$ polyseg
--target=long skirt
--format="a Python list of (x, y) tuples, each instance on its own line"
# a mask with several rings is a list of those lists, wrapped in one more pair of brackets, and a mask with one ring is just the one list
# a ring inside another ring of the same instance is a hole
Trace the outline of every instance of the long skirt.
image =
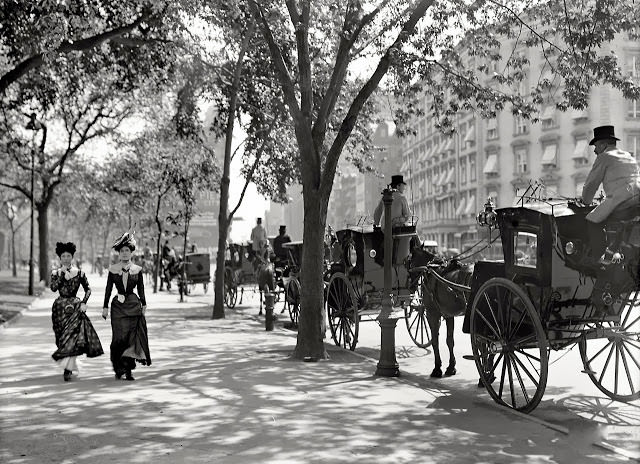
[(53, 359), (57, 361), (67, 358), (85, 354), (90, 358), (99, 356), (104, 353), (98, 336), (88, 316), (79, 310), (81, 301), (77, 298), (70, 298), (58, 297), (54, 302), (52, 310), (52, 322), (55, 335), (57, 349), (52, 355)]
[(151, 365), (146, 319), (142, 313), (142, 307), (138, 296), (134, 294), (126, 295), (125, 301), (121, 304), (115, 296), (111, 304), (112, 341), (110, 347), (111, 363), (116, 374), (121, 375), (127, 371), (135, 369), (136, 361), (144, 365)]

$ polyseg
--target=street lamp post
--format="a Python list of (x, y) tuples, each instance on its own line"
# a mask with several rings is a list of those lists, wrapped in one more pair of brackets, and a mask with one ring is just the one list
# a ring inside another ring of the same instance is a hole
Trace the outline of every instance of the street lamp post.
[(30, 204), (31, 208), (30, 215), (30, 245), (29, 268), (29, 272), (28, 295), (34, 295), (34, 203), (35, 205), (34, 198), (35, 194), (34, 189), (35, 178), (34, 174), (35, 168), (35, 135), (40, 127), (40, 124), (37, 122), (35, 113), (30, 114), (30, 121), (26, 124), (26, 129), (34, 131), (33, 141), (31, 149), (31, 173), (30, 186), (31, 200)]
[(391, 208), (393, 200), (393, 189), (387, 187), (383, 192), (384, 216), (385, 221), (384, 228), (384, 291), (382, 301), (382, 309), (378, 319), (381, 329), (381, 344), (379, 361), (376, 369), (375, 376), (396, 377), (400, 375), (399, 366), (396, 359), (395, 350), (395, 330), (398, 319), (393, 316), (392, 299), (392, 274), (393, 244), (392, 231)]

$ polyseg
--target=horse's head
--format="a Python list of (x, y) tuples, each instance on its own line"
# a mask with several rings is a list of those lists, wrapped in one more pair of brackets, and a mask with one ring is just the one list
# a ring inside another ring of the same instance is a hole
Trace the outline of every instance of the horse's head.
[(427, 265), (436, 262), (441, 262), (441, 259), (438, 255), (427, 250), (421, 246), (415, 246), (411, 248), (410, 263), (410, 267), (426, 266)]

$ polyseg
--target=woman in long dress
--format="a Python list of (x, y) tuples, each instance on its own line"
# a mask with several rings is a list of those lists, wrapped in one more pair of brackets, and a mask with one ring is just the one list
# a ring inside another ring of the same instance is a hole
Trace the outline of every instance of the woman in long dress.
[(110, 355), (116, 379), (121, 380), (124, 374), (126, 380), (133, 381), (132, 371), (136, 366), (136, 362), (146, 365), (151, 365), (151, 359), (149, 350), (147, 329), (145, 316), (146, 308), (142, 267), (131, 262), (131, 256), (136, 247), (136, 242), (132, 235), (128, 232), (117, 239), (112, 248), (119, 254), (119, 262), (109, 267), (108, 277), (102, 314), (105, 319), (109, 316), (109, 301), (114, 285), (117, 293), (111, 302), (111, 315), (112, 341), (110, 347)]
[[(54, 302), (52, 309), (52, 321), (57, 349), (52, 355), (53, 359), (64, 369), (63, 379), (69, 381), (73, 373), (78, 371), (76, 356), (85, 354), (89, 357), (96, 357), (103, 354), (103, 350), (97, 334), (86, 313), (86, 304), (91, 294), (89, 284), (85, 273), (76, 267), (72, 266), (72, 260), (77, 247), (71, 242), (63, 243), (59, 241), (56, 245), (56, 253), (60, 259), (61, 267), (52, 272), (50, 288), (54, 292), (59, 291), (59, 296)], [(76, 297), (81, 285), (84, 290), (84, 296), (82, 300)]]

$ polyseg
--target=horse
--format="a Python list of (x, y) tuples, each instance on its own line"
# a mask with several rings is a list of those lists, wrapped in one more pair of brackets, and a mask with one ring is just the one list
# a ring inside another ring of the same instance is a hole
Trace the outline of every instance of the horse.
[[(439, 347), (439, 330), (443, 317), (447, 328), (446, 343), (449, 349), (449, 364), (444, 373), (445, 376), (451, 376), (456, 374), (456, 360), (454, 354), (454, 340), (453, 336), (454, 326), (454, 317), (464, 315), (467, 304), (465, 294), (450, 287), (433, 276), (431, 272), (421, 273), (423, 277), (422, 286), (422, 302), (425, 308), (426, 316), (430, 329), (435, 362), (435, 366), (430, 376), (434, 378), (439, 378), (443, 376), (441, 359)], [(420, 247), (412, 249), (411, 266), (426, 266), (448, 281), (469, 287), (473, 273), (473, 264), (468, 265), (460, 263), (457, 259), (446, 260)]]
[(275, 279), (275, 268), (270, 259), (271, 251), (269, 245), (266, 243), (260, 251), (256, 252), (253, 262), (254, 275), (256, 278), (260, 294), (260, 300), (259, 315), (262, 315), (263, 301), (263, 293), (274, 291), (276, 286)]

